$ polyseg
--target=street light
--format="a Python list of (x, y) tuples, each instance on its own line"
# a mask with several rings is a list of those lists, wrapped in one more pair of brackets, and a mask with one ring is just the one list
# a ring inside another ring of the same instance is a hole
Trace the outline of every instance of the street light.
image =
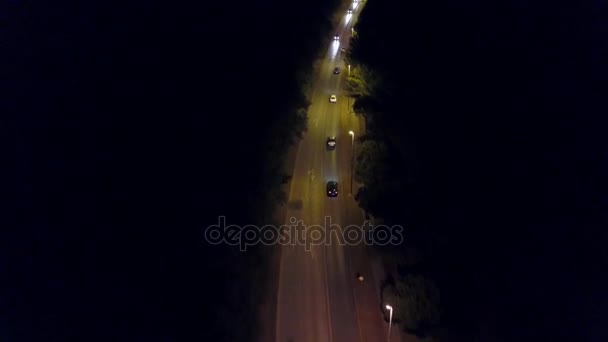
[(388, 342), (390, 342), (391, 329), (392, 321), (393, 311), (393, 307), (391, 305), (387, 305), (384, 307), (390, 311), (389, 316), (389, 320), (388, 337)]
[(354, 133), (353, 131), (349, 131), (349, 135), (351, 136), (351, 144), (352, 148), (351, 161), (351, 177), (350, 192), (352, 196), (353, 188), (353, 181), (354, 175), (353, 171), (354, 167)]
[(348, 76), (350, 77), (351, 66), (349, 63), (348, 68)]

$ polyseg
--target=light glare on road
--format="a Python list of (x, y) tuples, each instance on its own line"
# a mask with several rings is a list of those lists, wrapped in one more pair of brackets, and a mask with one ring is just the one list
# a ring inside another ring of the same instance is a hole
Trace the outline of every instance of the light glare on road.
[(335, 40), (332, 42), (331, 49), (331, 57), (332, 59), (336, 58), (337, 55), (339, 50), (340, 45), (340, 41), (339, 40)]

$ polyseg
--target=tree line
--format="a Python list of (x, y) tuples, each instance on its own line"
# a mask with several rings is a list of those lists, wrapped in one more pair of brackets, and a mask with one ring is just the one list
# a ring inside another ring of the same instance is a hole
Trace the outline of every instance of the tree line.
[(243, 254), (231, 246), (209, 246), (203, 239), (203, 231), (223, 214), (231, 224), (268, 224), (273, 210), (285, 197), (280, 188), (290, 175), (283, 167), (286, 152), (306, 126), (307, 99), (304, 91), (310, 82), (311, 64), (328, 32), (337, 1), (309, 3), (295, 10), (281, 1), (221, 3), (193, 2), (168, 5), (163, 1), (110, 3), (96, 0), (80, 6), (60, 0), (51, 6), (21, 2), (8, 3), (1, 16), (5, 26), (2, 72), (2, 122), (12, 147), (6, 159), (14, 179), (16, 194), (10, 208), (26, 219), (6, 223), (12, 265), (7, 279), (15, 279), (8, 290), (14, 301), (6, 334), (13, 340), (197, 340), (251, 341), (256, 333), (257, 306), (268, 281), (270, 250), (253, 250)]
[[(355, 98), (354, 111), (365, 118), (367, 132), (359, 141), (356, 176), (363, 186), (357, 197), (360, 206), (377, 219), (406, 226), (405, 245), (381, 251), (398, 264), (381, 295), (395, 302), (395, 318), (404, 330), (423, 336), (450, 338), (513, 338), (525, 341), (533, 335), (548, 337), (556, 333), (546, 326), (568, 321), (568, 328), (585, 335), (587, 323), (595, 309), (571, 303), (598, 295), (584, 292), (600, 279), (592, 274), (608, 261), (600, 246), (607, 241), (605, 233), (599, 228), (602, 216), (598, 198), (602, 176), (600, 156), (606, 145), (599, 127), (605, 126), (605, 103), (596, 89), (605, 89), (607, 77), (596, 56), (606, 56), (605, 31), (593, 8), (546, 1), (525, 7), (513, 2), (484, 3), (477, 1), (427, 3), (415, 2), (391, 3), (379, 0), (367, 2), (356, 27), (348, 57), (353, 68), (347, 87)], [(576, 289), (565, 303), (558, 299), (565, 289)], [(580, 311), (585, 318), (575, 318), (567, 312)]]

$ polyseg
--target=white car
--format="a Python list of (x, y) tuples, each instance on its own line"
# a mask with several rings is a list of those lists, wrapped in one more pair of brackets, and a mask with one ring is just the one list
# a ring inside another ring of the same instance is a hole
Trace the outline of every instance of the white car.
[(329, 100), (331, 103), (335, 103), (337, 102), (337, 98), (336, 95), (334, 95), (332, 94), (329, 99)]

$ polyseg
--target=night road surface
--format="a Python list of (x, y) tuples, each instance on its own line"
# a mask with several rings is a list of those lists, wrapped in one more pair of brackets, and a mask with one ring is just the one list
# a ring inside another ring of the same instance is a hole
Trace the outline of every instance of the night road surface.
[[(339, 41), (331, 41), (326, 54), (321, 61), (315, 80), (308, 116), (308, 129), (297, 147), (295, 164), (292, 177), (285, 223), (292, 224), (292, 219), (300, 220), (306, 225), (323, 225), (327, 217), (331, 218), (331, 223), (344, 227), (350, 224), (362, 224), (364, 218), (351, 193), (351, 162), (353, 155), (353, 145), (350, 130), (357, 138), (363, 131), (363, 123), (350, 109), (353, 100), (348, 100), (343, 89), (349, 71), (340, 48), (348, 48), (354, 18), (360, 13), (362, 5), (358, 4), (352, 15), (344, 14), (336, 32), (341, 36)], [(363, 269), (352, 260), (365, 260), (363, 246), (346, 247), (333, 241), (331, 244), (314, 245), (307, 251), (304, 245), (283, 246), (279, 278), (276, 332), (276, 342), (325, 342), (386, 341), (386, 330), (388, 326), (380, 317), (379, 303), (374, 296), (377, 292), (373, 286), (369, 288), (367, 299), (360, 298), (362, 285), (356, 280), (355, 273)], [(326, 195), (326, 183), (331, 180), (338, 181), (338, 197), (331, 198)], [(326, 150), (326, 138), (335, 135), (337, 143), (335, 150)], [(337, 103), (330, 103), (329, 99), (332, 94), (337, 95)], [(340, 67), (340, 74), (332, 73), (336, 66)], [(358, 190), (356, 182), (353, 186), (353, 194)], [(374, 317), (365, 316), (361, 311), (370, 313)], [(358, 258), (351, 257), (354, 253), (360, 253)], [(365, 322), (360, 323), (360, 317), (366, 317)], [(398, 341), (398, 336), (391, 340)]]

